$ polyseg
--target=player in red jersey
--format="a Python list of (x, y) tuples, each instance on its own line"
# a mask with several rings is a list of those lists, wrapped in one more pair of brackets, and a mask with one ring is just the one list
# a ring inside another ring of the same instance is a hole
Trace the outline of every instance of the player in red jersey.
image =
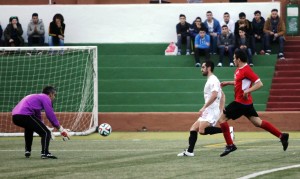
[(227, 144), (224, 152), (219, 156), (221, 157), (225, 156), (237, 149), (230, 136), (229, 126), (226, 120), (233, 119), (233, 120), (237, 119), (243, 115), (247, 117), (254, 126), (262, 128), (280, 139), (283, 146), (284, 151), (288, 148), (288, 143), (289, 133), (283, 133), (277, 129), (277, 128), (267, 121), (261, 120), (256, 111), (253, 104), (251, 93), (252, 92), (257, 90), (263, 86), (263, 84), (258, 76), (253, 71), (247, 63), (247, 55), (243, 51), (238, 49), (234, 53), (234, 57), (233, 62), (237, 68), (234, 74), (234, 81), (229, 81), (221, 82), (222, 87), (229, 85), (234, 85), (235, 96), (235, 100), (228, 105), (224, 110), (222, 115), (220, 116), (219, 121), (223, 134)]

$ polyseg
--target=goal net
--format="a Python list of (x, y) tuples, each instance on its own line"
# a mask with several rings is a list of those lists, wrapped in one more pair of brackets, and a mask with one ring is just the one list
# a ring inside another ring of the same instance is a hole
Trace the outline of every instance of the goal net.
[[(0, 92), (0, 136), (19, 136), (23, 135), (23, 129), (13, 124), (12, 119), (11, 112), (15, 105), (25, 96), (30, 94), (41, 93), (44, 86), (49, 85), (55, 86), (57, 90), (57, 94), (53, 104), (54, 111), (58, 119), (63, 127), (70, 130), (72, 135), (87, 135), (95, 131), (98, 124), (98, 102), (97, 47), (93, 46), (68, 46), (63, 47), (14, 47), (0, 48), (0, 81), (1, 85)], [(52, 127), (43, 111), (42, 118), (47, 126)], [(54, 131), (57, 135), (59, 134), (55, 129)]]

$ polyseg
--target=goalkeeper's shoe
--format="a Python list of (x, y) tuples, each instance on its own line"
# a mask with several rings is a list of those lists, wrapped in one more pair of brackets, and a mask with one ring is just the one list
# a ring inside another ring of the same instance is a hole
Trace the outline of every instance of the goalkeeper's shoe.
[(289, 134), (287, 133), (282, 133), (282, 135), (280, 139), (283, 146), (283, 149), (285, 152), (288, 147), (288, 144)]
[(44, 159), (56, 159), (58, 158), (50, 153), (46, 153), (48, 154), (41, 154), (41, 158)]
[(220, 158), (221, 157), (225, 156), (234, 151), (238, 149), (237, 148), (234, 144), (230, 145), (227, 145), (225, 148), (224, 152), (220, 154)]
[(25, 157), (28, 158), (31, 156), (31, 152), (29, 151), (25, 151)]
[(186, 150), (182, 151), (184, 152), (178, 154), (177, 156), (182, 157), (182, 156), (189, 157), (194, 157), (194, 153), (191, 153)]

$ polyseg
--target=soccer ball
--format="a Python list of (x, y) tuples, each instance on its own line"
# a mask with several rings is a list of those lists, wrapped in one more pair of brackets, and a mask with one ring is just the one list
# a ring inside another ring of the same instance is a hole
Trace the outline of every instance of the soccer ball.
[(105, 123), (103, 123), (99, 126), (98, 131), (101, 136), (106, 136), (110, 135), (111, 131), (112, 133), (112, 128), (109, 124)]

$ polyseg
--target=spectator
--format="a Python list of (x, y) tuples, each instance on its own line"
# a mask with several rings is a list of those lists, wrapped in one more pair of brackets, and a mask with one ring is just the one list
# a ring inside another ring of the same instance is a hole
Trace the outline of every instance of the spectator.
[(256, 54), (256, 42), (258, 41), (262, 42), (262, 47), (260, 51), (260, 54), (264, 54), (265, 52), (264, 34), (263, 30), (265, 22), (265, 19), (261, 16), (261, 12), (258, 10), (254, 12), (254, 17), (252, 21), (253, 33), (251, 40), (252, 39), (253, 53)]
[(250, 46), (250, 39), (246, 34), (246, 30), (243, 28), (239, 28), (239, 35), (240, 36), (236, 37), (236, 45), (237, 49), (240, 49), (246, 53), (248, 57), (248, 63), (252, 68), (253, 64), (252, 59), (252, 54)]
[(220, 24), (221, 28), (223, 25), (227, 25), (229, 32), (230, 33), (234, 33), (235, 25), (234, 21), (230, 19), (230, 14), (227, 12), (225, 12), (223, 16), (223, 20)]
[(54, 46), (54, 44), (58, 44), (60, 46), (64, 46), (64, 34), (65, 28), (64, 19), (62, 15), (60, 14), (55, 14), (52, 21), (49, 26), (49, 46)]
[(206, 33), (207, 31), (207, 30), (205, 26), (200, 17), (197, 17), (191, 26), (190, 31), (191, 37), (193, 48), (194, 50), (195, 48), (195, 37), (199, 34), (199, 30), (202, 28), (205, 28)]
[(244, 12), (240, 12), (242, 13), (239, 13), (239, 19), (235, 24), (235, 28), (234, 33), (235, 37), (238, 37), (239, 35), (239, 29), (242, 28), (244, 29), (248, 37), (249, 35), (249, 38), (252, 34), (252, 26), (251, 22), (247, 19), (246, 18), (246, 14)]
[(42, 20), (38, 18), (38, 14), (37, 13), (33, 13), (32, 16), (32, 18), (28, 25), (27, 31), (28, 39), (28, 46), (32, 46), (34, 42), (38, 44), (38, 46), (43, 46), (44, 44), (44, 36), (45, 32), (44, 28), (44, 24)]
[(206, 32), (205, 28), (201, 28), (199, 31), (199, 34), (196, 36), (195, 41), (195, 60), (196, 64), (195, 65), (196, 67), (200, 67), (201, 66), (200, 59), (200, 53), (204, 53), (205, 57), (205, 60), (209, 60), (210, 56), (209, 52), (210, 48), (210, 36), (206, 34)]
[(234, 66), (233, 61), (233, 55), (235, 44), (235, 39), (233, 33), (229, 32), (229, 29), (227, 25), (223, 25), (222, 28), (222, 33), (218, 38), (218, 43), (217, 43), (219, 51), (220, 56), (218, 65), (216, 66), (221, 67), (222, 67), (224, 57), (225, 53), (228, 53), (229, 58), (229, 62), (230, 62), (229, 66), (232, 67)]
[(23, 32), (23, 30), (21, 24), (20, 24), (17, 16), (13, 16), (9, 18), (9, 23), (6, 28), (4, 32), (5, 42), (7, 46), (23, 46), (24, 44), (24, 40), (22, 36)]
[(3, 43), (2, 40), (3, 28), (2, 30), (1, 22), (0, 24), (0, 45), (1, 47)]
[(284, 35), (286, 31), (285, 23), (284, 23), (283, 19), (279, 17), (277, 9), (273, 9), (272, 11), (271, 9), (271, 17), (268, 18), (265, 23), (263, 31), (264, 31), (265, 35), (265, 39), (266, 55), (267, 53), (269, 54), (271, 53), (270, 42), (271, 40), (279, 42), (279, 49), (278, 58), (282, 60), (284, 60), (285, 59), (283, 49), (284, 51), (284, 43), (285, 39)]
[(221, 29), (219, 21), (214, 18), (213, 19), (213, 15), (211, 11), (207, 11), (206, 16), (207, 18), (204, 23), (207, 29), (210, 36), (210, 45), (211, 43), (210, 49), (210, 53), (212, 54), (216, 54), (217, 50), (217, 36), (221, 34)]
[(184, 42), (186, 42), (186, 55), (190, 55), (190, 47), (191, 45), (190, 34), (189, 30), (191, 25), (187, 22), (186, 21), (186, 16), (184, 14), (180, 14), (179, 17), (180, 22), (176, 25), (177, 41), (178, 51), (177, 55), (181, 55), (181, 50), (183, 41)]

